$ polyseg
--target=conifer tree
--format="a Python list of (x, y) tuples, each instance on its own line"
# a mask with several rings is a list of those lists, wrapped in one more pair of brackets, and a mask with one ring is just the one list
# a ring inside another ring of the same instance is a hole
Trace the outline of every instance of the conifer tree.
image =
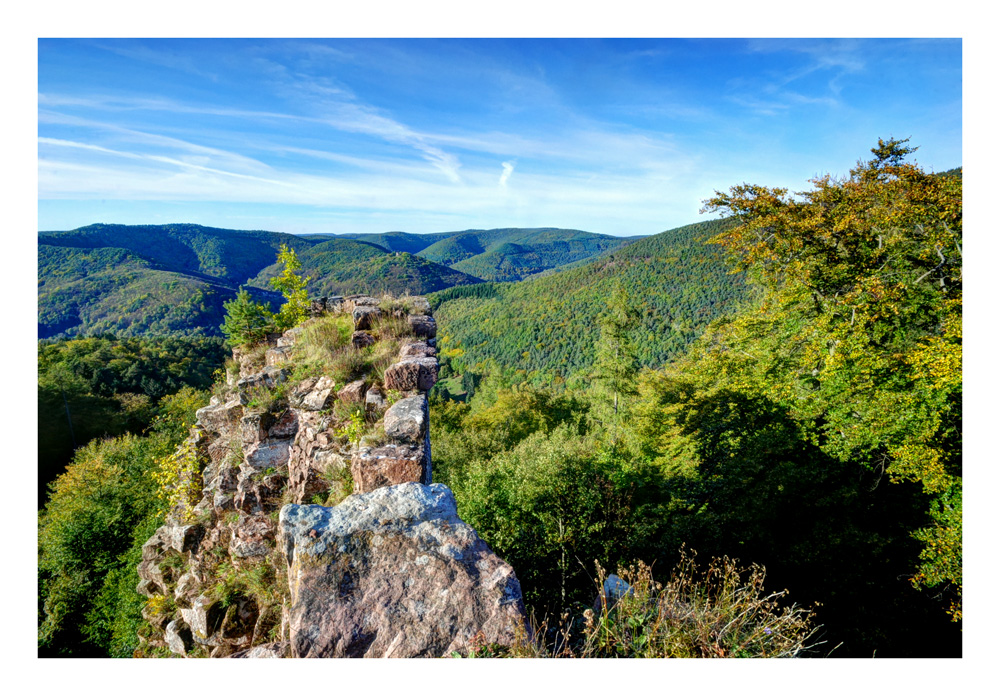
[(627, 409), (625, 399), (636, 394), (636, 374), (638, 367), (638, 360), (631, 332), (639, 316), (632, 306), (627, 291), (619, 284), (614, 290), (605, 311), (598, 317), (601, 333), (596, 348), (594, 378), (600, 385), (610, 401), (610, 419), (616, 428), (623, 418)]
[(246, 289), (241, 287), (236, 298), (223, 304), (226, 311), (225, 321), (220, 328), (232, 346), (252, 345), (263, 341), (274, 320), (274, 315), (265, 307), (261, 304), (254, 302)]
[(283, 267), (279, 275), (270, 280), (272, 287), (281, 292), (286, 300), (274, 318), (277, 329), (283, 331), (293, 327), (304, 320), (307, 316), (308, 300), (306, 286), (310, 278), (299, 276), (296, 272), (302, 267), (295, 251), (282, 243), (278, 257), (278, 261)]

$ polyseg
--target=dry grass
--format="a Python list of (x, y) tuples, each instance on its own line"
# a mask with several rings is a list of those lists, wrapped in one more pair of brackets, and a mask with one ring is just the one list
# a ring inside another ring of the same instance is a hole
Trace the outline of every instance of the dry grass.
[[(697, 566), (694, 553), (682, 550), (682, 557), (666, 585), (655, 581), (650, 567), (641, 562), (619, 571), (619, 576), (630, 585), (631, 591), (610, 607), (603, 600), (599, 614), (588, 608), (577, 621), (571, 621), (568, 613), (563, 614), (556, 629), (550, 630), (545, 622), (539, 625), (532, 621), (533, 630), (510, 647), (479, 644), (469, 651), (468, 657), (559, 657), (600, 658), (781, 657), (800, 657), (820, 644), (809, 642), (819, 629), (813, 625), (814, 613), (810, 610), (783, 603), (788, 591), (766, 592), (764, 588), (765, 569), (755, 564), (744, 570), (728, 557), (712, 559), (704, 571)], [(595, 585), (599, 591), (608, 575), (598, 564)]]
[(350, 339), (354, 329), (353, 320), (349, 314), (331, 314), (316, 319), (302, 325), (302, 331), (295, 343), (293, 351), (295, 361), (299, 363), (318, 365), (323, 365), (350, 345)]

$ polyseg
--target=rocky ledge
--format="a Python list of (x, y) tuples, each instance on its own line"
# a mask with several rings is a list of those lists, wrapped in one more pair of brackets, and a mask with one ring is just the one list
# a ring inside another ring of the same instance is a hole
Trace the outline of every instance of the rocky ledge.
[[(196, 457), (197, 471), (186, 482), (199, 496), (175, 508), (143, 548), (138, 591), (148, 598), (141, 637), (148, 648), (187, 656), (234, 657), (442, 656), (464, 648), (474, 640), (505, 644), (527, 631), (520, 587), (513, 571), (458, 517), (451, 491), (433, 481), (427, 392), (437, 379), (436, 327), (426, 298), (405, 298), (398, 303), (357, 295), (313, 300), (313, 321), (350, 319), (354, 333), (343, 351), (395, 351), (395, 360), (378, 379), (367, 373), (340, 387), (328, 374), (296, 379), (296, 349), (308, 334), (308, 323), (267, 339), (269, 344), (254, 351), (233, 351), (237, 365), (223, 389), (201, 410), (183, 450)], [(382, 321), (405, 319), (409, 337), (382, 331)], [(360, 412), (369, 434), (352, 439), (348, 432)]]
[(525, 612), (520, 586), (512, 568), (493, 553), (471, 527), (459, 519), (451, 490), (440, 484), (405, 483), (350, 497), (336, 507), (288, 505), (281, 509), (278, 541), (288, 565), (288, 580), (291, 593), (289, 619), (291, 656), (299, 657), (439, 657), (468, 648), (474, 639), (508, 645), (526, 631)]

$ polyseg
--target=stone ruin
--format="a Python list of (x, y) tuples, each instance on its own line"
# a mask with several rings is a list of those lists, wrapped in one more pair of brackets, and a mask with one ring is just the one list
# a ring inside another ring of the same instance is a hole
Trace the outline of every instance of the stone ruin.
[[(150, 599), (142, 613), (147, 623), (140, 635), (146, 649), (165, 648), (178, 655), (221, 657), (440, 657), (484, 643), (510, 644), (528, 632), (520, 585), (511, 567), (492, 552), (474, 530), (459, 518), (451, 490), (433, 481), (427, 392), (437, 380), (436, 325), (425, 297), (407, 299), (409, 311), (395, 310), (407, 319), (412, 337), (404, 340), (396, 360), (379, 380), (359, 379), (340, 388), (326, 375), (291, 383), (294, 347), (304, 329), (303, 325), (271, 338), (261, 364), (246, 352), (234, 352), (240, 372), (229, 375), (225, 391), (200, 410), (187, 443), (198, 456), (202, 499), (189, 510), (179, 505), (143, 547), (138, 591)], [(345, 350), (363, 350), (379, 341), (372, 329), (383, 312), (375, 298), (359, 295), (313, 299), (312, 316), (350, 312), (355, 330)], [(381, 426), (384, 437), (346, 441), (334, 407), (337, 402), (359, 405)], [(282, 386), (287, 401), (264, 409), (255, 407), (252, 393)], [(246, 589), (256, 577), (256, 592)]]

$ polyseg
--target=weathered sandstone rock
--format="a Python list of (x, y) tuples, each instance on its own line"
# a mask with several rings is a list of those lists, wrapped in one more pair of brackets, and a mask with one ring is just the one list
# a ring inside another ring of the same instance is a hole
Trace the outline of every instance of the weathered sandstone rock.
[(420, 395), (402, 399), (394, 404), (384, 413), (384, 428), (386, 436), (395, 441), (414, 444), (421, 443), (427, 430), (429, 415), (427, 399), (425, 395)]
[(259, 645), (249, 649), (239, 651), (226, 656), (231, 659), (237, 659), (254, 658), (258, 659), (271, 658), (283, 658), (287, 656), (290, 644), (286, 641), (282, 641)]
[(438, 361), (432, 357), (407, 357), (386, 369), (383, 378), (383, 382), (386, 389), (401, 391), (411, 391), (415, 390), (426, 391), (432, 388), (437, 379), (438, 373)]
[(400, 357), (434, 357), (437, 353), (436, 349), (430, 346), (426, 342), (420, 341), (408, 343), (403, 345), (400, 351)]
[(180, 612), (184, 623), (189, 627), (191, 636), (195, 642), (206, 645), (219, 645), (219, 638), (214, 635), (220, 628), (225, 615), (225, 611), (218, 602), (204, 595), (196, 597), (188, 608), (181, 608)]
[(304, 325), (299, 325), (286, 331), (276, 340), (275, 345), (278, 348), (289, 348), (295, 345), (304, 330)]
[(432, 313), (430, 303), (425, 297), (419, 296), (407, 298), (407, 301), (414, 314), (430, 315)]
[(288, 368), (275, 365), (269, 365), (259, 372), (253, 374), (243, 378), (237, 382), (236, 387), (241, 396), (245, 396), (251, 391), (258, 388), (274, 389), (279, 384), (285, 381), (290, 373)]
[(286, 346), (287, 347), (281, 347), (269, 348), (265, 353), (265, 366), (270, 366), (277, 365), (291, 361), (291, 348)]
[(212, 405), (196, 410), (196, 422), (209, 433), (222, 436), (228, 436), (238, 424), (243, 412), (243, 408), (239, 401), (234, 399), (223, 404)]
[(286, 466), (289, 458), (290, 442), (286, 439), (269, 438), (251, 446), (246, 451), (241, 470), (249, 474), (265, 471), (269, 469), (277, 470)]
[(352, 496), (335, 508), (289, 505), (280, 510), (279, 542), (288, 563), (291, 600), (289, 623), (291, 654), (297, 657), (438, 657), (468, 648), (477, 634), (490, 643), (509, 644), (527, 630), (520, 586), (511, 566), (495, 555), (475, 532), (458, 517), (452, 491), (440, 484), (428, 486), (412, 483)]
[(380, 413), (385, 411), (388, 406), (388, 404), (382, 391), (376, 386), (372, 386), (366, 393), (365, 398), (365, 403), (366, 409), (370, 412), (376, 412)]
[(267, 555), (274, 546), (275, 526), (271, 519), (264, 515), (257, 515), (247, 516), (241, 515), (234, 526), (228, 550), (231, 556), (243, 558)]
[(351, 470), (354, 493), (365, 493), (383, 487), (412, 482), (427, 484), (431, 483), (431, 465), (429, 451), (422, 445), (388, 444), (376, 447), (359, 447), (352, 457)]
[(318, 378), (311, 378), (297, 384), (291, 391), (289, 395), (289, 403), (292, 407), (306, 410), (317, 411), (327, 408), (335, 387), (335, 381), (325, 375)]
[(192, 636), (190, 630), (180, 621), (175, 620), (168, 623), (165, 629), (165, 637), (166, 643), (170, 650), (176, 654), (185, 655), (188, 648), (191, 644)]
[(352, 312), (352, 316), (355, 323), (355, 330), (366, 330), (371, 328), (373, 321), (379, 318), (382, 314), (381, 310), (376, 306), (356, 306)]
[(339, 400), (346, 403), (364, 403), (366, 390), (366, 385), (364, 380), (356, 380), (344, 386), (337, 394)]
[(434, 338), (436, 335), (436, 322), (433, 317), (425, 315), (409, 315), (407, 319), (412, 331), (417, 337), (428, 338)]
[(353, 347), (359, 350), (374, 344), (378, 341), (370, 332), (361, 330), (363, 331), (356, 331), (352, 334), (351, 341)]

